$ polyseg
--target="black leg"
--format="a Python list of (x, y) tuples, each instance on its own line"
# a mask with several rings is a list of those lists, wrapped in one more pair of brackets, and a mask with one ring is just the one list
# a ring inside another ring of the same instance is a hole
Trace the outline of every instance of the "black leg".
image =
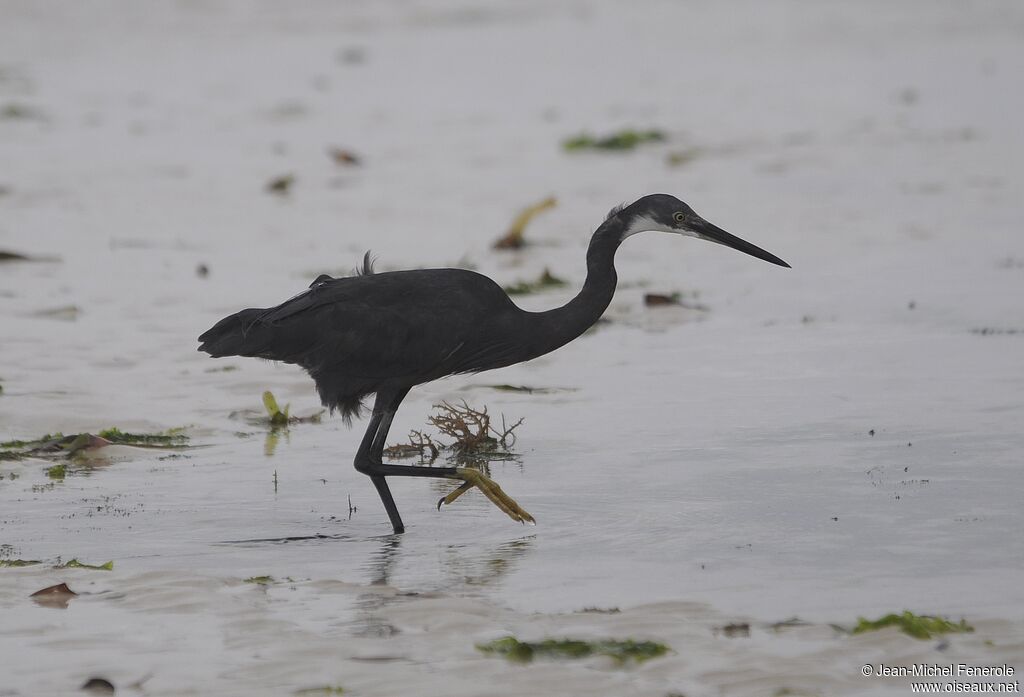
[(409, 389), (404, 389), (395, 393), (378, 393), (374, 406), (372, 417), (356, 458), (356, 469), (369, 476), (406, 476), (440, 478), (458, 478), (455, 467), (430, 467), (384, 464), (382, 458), (386, 439), (396, 412)]
[(356, 455), (355, 462), (356, 471), (369, 475), (377, 490), (396, 534), (403, 533), (405, 528), (385, 478), (385, 476), (408, 476), (451, 477), (456, 474), (455, 468), (430, 468), (390, 465), (383, 465), (382, 460), (382, 453), (389, 430), (395, 414), (408, 389), (403, 389), (394, 393), (377, 393), (369, 424)]
[(391, 522), (395, 534), (404, 533), (404, 526), (389, 488), (383, 475), (374, 472), (374, 460), (379, 461), (379, 455), (374, 459), (374, 449), (378, 442), (382, 443), (386, 436), (394, 413), (386, 411), (388, 397), (378, 392), (368, 426), (357, 452), (354, 463), (356, 470), (369, 476), (376, 488)]
[(382, 460), (383, 449), (394, 416), (401, 402), (409, 391), (405, 388), (392, 392), (377, 392), (371, 418), (355, 458), (356, 471), (369, 475), (377, 490), (396, 534), (403, 533), (405, 528), (385, 478), (387, 476), (410, 476), (454, 479), (465, 483), (443, 499), (441, 503), (451, 503), (468, 488), (477, 487), (500, 509), (518, 522), (533, 522), (532, 516), (525, 512), (492, 481), (477, 471), (450, 467), (424, 467), (384, 464)]
[(404, 533), (405, 529), (393, 498), (384, 476), (371, 476), (371, 480), (375, 486), (380, 496), (393, 527), (393, 532), (396, 534)]

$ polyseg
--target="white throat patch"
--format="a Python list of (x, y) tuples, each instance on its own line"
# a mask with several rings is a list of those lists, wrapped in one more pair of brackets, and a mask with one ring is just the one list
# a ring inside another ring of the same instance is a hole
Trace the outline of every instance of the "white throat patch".
[(668, 232), (688, 236), (697, 237), (696, 233), (686, 230), (682, 230), (670, 227), (665, 225), (645, 216), (638, 216), (632, 222), (622, 235), (621, 240), (624, 240), (631, 236), (641, 232), (650, 231), (655, 231)]

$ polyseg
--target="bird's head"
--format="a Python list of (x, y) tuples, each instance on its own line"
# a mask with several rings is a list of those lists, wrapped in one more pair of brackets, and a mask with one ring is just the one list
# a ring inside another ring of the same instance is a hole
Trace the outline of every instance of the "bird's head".
[(770, 253), (723, 230), (697, 215), (690, 206), (673, 196), (665, 194), (653, 194), (644, 197), (623, 208), (614, 210), (609, 214), (609, 218), (618, 217), (624, 228), (622, 239), (643, 231), (658, 231), (674, 233), (714, 242), (743, 252), (771, 263), (789, 268), (789, 264)]

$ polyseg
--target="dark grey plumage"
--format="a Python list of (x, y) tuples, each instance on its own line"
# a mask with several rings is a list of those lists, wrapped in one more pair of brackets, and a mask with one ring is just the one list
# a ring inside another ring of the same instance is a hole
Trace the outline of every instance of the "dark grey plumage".
[(379, 460), (392, 415), (410, 387), (450, 375), (484, 371), (526, 361), (554, 350), (579, 336), (599, 319), (613, 297), (617, 279), (613, 263), (616, 250), (626, 236), (643, 229), (686, 233), (729, 246), (785, 267), (784, 261), (704, 221), (677, 198), (659, 193), (613, 209), (593, 235), (587, 252), (587, 277), (581, 292), (563, 307), (537, 313), (520, 310), (494, 281), (473, 271), (449, 268), (374, 273), (368, 252), (355, 276), (339, 278), (322, 275), (305, 291), (275, 307), (247, 309), (225, 318), (199, 337), (201, 350), (214, 357), (249, 356), (301, 365), (312, 377), (324, 406), (340, 412), (346, 421), (361, 414), (364, 398), (377, 394), (374, 416), (356, 460), (356, 468), (372, 475), (397, 532), (403, 527), (383, 476), (423, 476), (422, 469), (385, 465)]
[(513, 363), (517, 338), (498, 339), (515, 324), (510, 316), (518, 310), (498, 285), (478, 273), (459, 269), (427, 269), (320, 279), (305, 292), (271, 309), (246, 309), (221, 321), (200, 337), (200, 349), (215, 357), (234, 355), (257, 357), (299, 365), (313, 377), (323, 404), (332, 410), (339, 409), (345, 419), (360, 415), (363, 398), (388, 386), (401, 384), (409, 387), (447, 375), (487, 369)]

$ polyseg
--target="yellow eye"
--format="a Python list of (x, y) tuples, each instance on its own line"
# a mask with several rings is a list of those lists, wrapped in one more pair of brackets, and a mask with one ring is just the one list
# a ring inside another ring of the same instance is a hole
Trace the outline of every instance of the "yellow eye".
[(678, 224), (680, 224), (684, 222), (686, 218), (685, 214), (682, 212), (676, 212), (673, 217), (675, 222)]

